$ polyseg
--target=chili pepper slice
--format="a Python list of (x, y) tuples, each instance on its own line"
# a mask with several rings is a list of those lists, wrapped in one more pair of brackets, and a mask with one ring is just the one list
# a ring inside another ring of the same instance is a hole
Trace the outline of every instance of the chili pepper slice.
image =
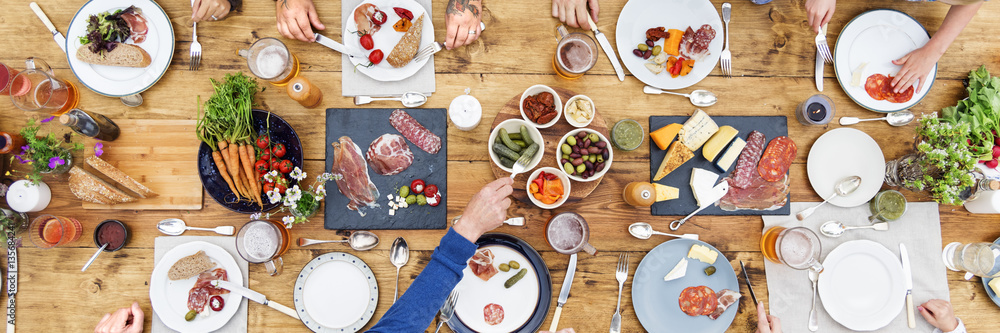
[(371, 15), (371, 19), (373, 23), (380, 26), (386, 22), (387, 20), (387, 16), (385, 12), (381, 10), (377, 10)]
[(210, 308), (214, 311), (221, 311), (223, 308), (225, 303), (222, 297), (218, 295), (215, 295), (210, 298), (209, 304)]
[(411, 11), (404, 8), (396, 7), (393, 8), (396, 14), (402, 18), (406, 18), (407, 20), (412, 21), (414, 17)]
[(421, 179), (416, 179), (411, 182), (410, 187), (411, 192), (415, 194), (422, 194), (425, 188), (425, 182)]

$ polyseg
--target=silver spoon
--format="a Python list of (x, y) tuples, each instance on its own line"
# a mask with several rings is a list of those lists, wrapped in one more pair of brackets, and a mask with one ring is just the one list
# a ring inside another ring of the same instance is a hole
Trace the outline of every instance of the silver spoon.
[(643, 87), (643, 92), (647, 94), (669, 94), (687, 97), (693, 105), (701, 107), (707, 107), (715, 104), (718, 100), (717, 96), (713, 93), (705, 90), (695, 90), (688, 94), (677, 93), (663, 90), (648, 85)]
[(180, 235), (187, 230), (212, 231), (219, 234), (226, 235), (233, 235), (235, 232), (235, 227), (231, 226), (221, 226), (213, 228), (208, 228), (188, 227), (184, 221), (176, 218), (170, 218), (158, 222), (157, 227), (158, 230), (165, 234), (175, 236)]
[(830, 196), (821, 203), (801, 211), (796, 214), (796, 218), (801, 221), (814, 213), (816, 209), (835, 197), (840, 196), (846, 196), (855, 191), (860, 185), (862, 179), (858, 176), (850, 176), (839, 181), (835, 186), (835, 195)]
[(855, 117), (841, 117), (839, 121), (841, 125), (852, 125), (860, 122), (867, 121), (886, 120), (891, 126), (903, 126), (908, 124), (914, 120), (914, 115), (910, 110), (905, 110), (887, 114), (885, 117), (878, 118), (862, 119)]
[(838, 221), (829, 221), (820, 226), (820, 230), (823, 235), (834, 238), (842, 236), (847, 230), (858, 229), (873, 229), (879, 231), (885, 231), (889, 229), (889, 222), (880, 222), (865, 226), (847, 226)]
[(409, 255), (409, 251), (407, 243), (402, 237), (398, 237), (392, 244), (390, 248), (390, 260), (397, 269), (394, 296), (394, 303), (398, 296), (398, 283), (400, 268), (408, 262)]
[(88, 261), (83, 267), (80, 272), (82, 272), (86, 271), (89, 267), (97, 258), (104, 250), (109, 244), (110, 243), (104, 243), (98, 250)]
[(345, 240), (318, 240), (306, 238), (298, 238), (298, 245), (302, 247), (315, 244), (330, 243), (348, 243), (353, 250), (360, 251), (364, 251), (372, 249), (379, 244), (379, 239), (377, 235), (368, 231), (355, 231)]
[(374, 101), (400, 101), (405, 107), (410, 108), (421, 106), (426, 103), (428, 97), (418, 92), (407, 92), (399, 97), (382, 97), (360, 96), (355, 96), (354, 101), (356, 105), (368, 104)]
[(629, 233), (635, 237), (641, 239), (648, 239), (654, 234), (658, 235), (662, 235), (680, 238), (698, 240), (700, 235), (694, 234), (687, 234), (679, 235), (660, 232), (653, 230), (650, 224), (643, 222), (638, 222), (632, 224), (628, 227)]

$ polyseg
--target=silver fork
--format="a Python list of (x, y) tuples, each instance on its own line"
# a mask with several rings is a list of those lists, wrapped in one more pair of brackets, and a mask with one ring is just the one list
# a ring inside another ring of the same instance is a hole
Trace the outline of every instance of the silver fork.
[(433, 42), (420, 50), (418, 52), (413, 60), (418, 62), (423, 60), (423, 59), (440, 51), (444, 48), (443, 44), (439, 42)]
[(443, 324), (447, 323), (453, 316), (459, 293), (457, 290), (453, 290), (446, 301), (442, 306), (440, 310), (440, 321), (434, 333), (438, 333)]
[(731, 66), (732, 56), (729, 45), (730, 30), (728, 27), (731, 17), (731, 4), (727, 2), (722, 5), (722, 15), (725, 26), (725, 47), (721, 54), (720, 60), (720, 64), (723, 74), (727, 77), (732, 77), (732, 68)]
[(826, 33), (827, 35), (827, 26), (825, 23), (821, 28), (819, 34), (815, 37), (815, 42), (817, 49), (825, 60), (823, 62), (833, 64), (833, 58), (827, 42)]
[(621, 315), (620, 313), (621, 295), (624, 283), (627, 279), (628, 275), (628, 259), (629, 257), (627, 253), (623, 253), (620, 257), (615, 274), (616, 279), (619, 285), (618, 300), (615, 313), (613, 315), (609, 332), (612, 333), (620, 333), (621, 329)]
[(202, 48), (201, 44), (198, 42), (197, 29), (197, 22), (193, 22), (193, 41), (190, 48), (190, 58), (191, 60), (189, 70), (193, 71), (197, 70), (200, 64)]

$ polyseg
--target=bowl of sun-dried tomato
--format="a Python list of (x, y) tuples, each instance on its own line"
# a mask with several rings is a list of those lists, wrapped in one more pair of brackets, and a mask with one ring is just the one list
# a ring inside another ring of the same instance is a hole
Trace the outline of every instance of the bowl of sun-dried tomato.
[(561, 118), (562, 112), (562, 103), (561, 99), (556, 91), (549, 87), (544, 85), (534, 85), (525, 90), (520, 99), (520, 111), (523, 119), (533, 124), (538, 128), (547, 128), (552, 126)]

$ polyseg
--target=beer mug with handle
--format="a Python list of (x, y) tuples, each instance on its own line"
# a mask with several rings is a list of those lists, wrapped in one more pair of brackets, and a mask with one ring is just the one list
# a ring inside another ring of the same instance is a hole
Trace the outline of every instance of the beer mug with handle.
[(299, 60), (280, 40), (269, 37), (265, 37), (258, 40), (251, 45), (249, 49), (242, 49), (237, 52), (240, 56), (246, 58), (248, 66), (252, 74), (277, 86), (286, 86), (290, 80), (298, 75), (300, 67)]
[(281, 273), (282, 269), (282, 260), (281, 256), (289, 249), (289, 236), (286, 228), (280, 223), (268, 220), (252, 220), (241, 227), (236, 236), (236, 245), (239, 255), (248, 262), (258, 264), (263, 263), (269, 274), (273, 276)]
[(566, 79), (576, 79), (581, 77), (596, 64), (598, 57), (598, 52), (597, 45), (593, 38), (588, 35), (577, 32), (569, 33), (563, 24), (556, 29), (559, 40), (553, 59), (553, 67), (558, 75)]
[(14, 105), (25, 111), (48, 113), (55, 116), (60, 115), (76, 107), (79, 101), (79, 91), (72, 83), (55, 77), (53, 70), (46, 62), (38, 58), (31, 57), (26, 60), (26, 69), (15, 76), (12, 80), (8, 92)]

